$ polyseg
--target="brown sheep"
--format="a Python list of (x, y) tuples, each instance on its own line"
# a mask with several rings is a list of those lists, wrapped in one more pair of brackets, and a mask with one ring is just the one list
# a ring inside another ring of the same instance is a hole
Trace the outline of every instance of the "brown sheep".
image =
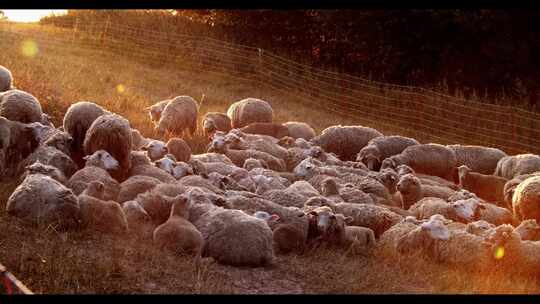
[(487, 175), (471, 171), (466, 165), (463, 165), (458, 168), (459, 184), (462, 188), (474, 193), (480, 198), (500, 206), (507, 207), (504, 198), (504, 187), (508, 180), (504, 178), (492, 175)]
[(183, 139), (177, 138), (171, 138), (166, 144), (167, 151), (175, 157), (176, 161), (181, 162), (189, 162), (191, 158), (192, 151), (190, 147)]
[(209, 112), (205, 114), (205, 115), (202, 121), (203, 133), (206, 138), (210, 138), (213, 134), (213, 133), (217, 131), (221, 131), (226, 133), (230, 131), (232, 127), (231, 124), (231, 119), (227, 115), (223, 113), (213, 112)]

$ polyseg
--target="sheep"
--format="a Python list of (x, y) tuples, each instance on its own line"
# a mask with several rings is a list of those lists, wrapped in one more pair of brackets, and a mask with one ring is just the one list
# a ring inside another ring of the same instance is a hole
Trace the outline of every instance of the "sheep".
[(90, 101), (81, 101), (71, 105), (67, 110), (63, 118), (63, 125), (64, 131), (71, 135), (73, 139), (73, 144), (74, 158), (75, 162), (79, 164), (83, 163), (82, 158), (84, 155), (83, 146), (87, 131), (95, 120), (99, 117), (105, 114), (110, 114), (109, 112), (100, 106)]
[(230, 131), (232, 127), (231, 123), (231, 119), (224, 113), (212, 112), (207, 112), (203, 118), (202, 123), (202, 127), (204, 136), (209, 139), (216, 131), (221, 131), (226, 133)]
[(55, 127), (52, 121), (52, 117), (49, 115), (45, 113), (43, 113), (42, 116), (41, 121), (40, 123), (48, 127), (50, 127), (54, 129)]
[(208, 162), (204, 164), (207, 174), (216, 173), (233, 178), (234, 180), (239, 181), (244, 178), (248, 177), (248, 170), (233, 165), (220, 162)]
[(345, 243), (352, 249), (353, 253), (365, 253), (370, 251), (376, 246), (376, 241), (374, 232), (370, 228), (357, 226), (345, 226)]
[[(276, 143), (263, 139), (258, 139), (250, 141), (247, 141), (238, 136), (234, 134), (229, 134), (227, 135), (223, 135), (223, 139), (230, 149), (241, 150), (253, 149), (254, 150), (265, 152), (277, 158), (281, 159), (285, 159), (288, 155), (288, 150), (282, 147)], [(215, 140), (223, 134), (217, 132), (212, 139)]]
[(484, 237), (488, 236), (492, 229), (496, 227), (494, 224), (487, 222), (483, 220), (481, 220), (477, 221), (471, 222), (466, 225), (465, 232), (483, 237)]
[(310, 229), (308, 239), (317, 242), (323, 241), (333, 245), (345, 245), (348, 241), (345, 228), (346, 224), (352, 222), (353, 218), (349, 216), (346, 217), (342, 214), (335, 214), (330, 207), (324, 206), (316, 208), (309, 213)]
[(453, 150), (456, 156), (458, 167), (464, 165), (471, 169), (474, 172), (486, 175), (491, 175), (495, 170), (499, 160), (508, 155), (500, 149), (495, 148), (471, 145), (462, 145), (456, 144), (454, 145), (447, 145), (447, 147)]
[(493, 174), (507, 179), (512, 179), (519, 175), (530, 174), (540, 170), (540, 156), (533, 154), (518, 154), (520, 155), (506, 156), (500, 159)]
[(224, 194), (224, 191), (221, 189), (212, 184), (209, 180), (197, 175), (189, 175), (191, 176), (186, 176), (180, 179), (176, 184), (181, 185), (185, 187), (197, 187), (204, 188), (214, 193), (219, 194)]
[(184, 96), (178, 96), (173, 99), (166, 105), (156, 126), (155, 130), (159, 136), (164, 135), (165, 131), (175, 134), (183, 134), (186, 129), (188, 129), (191, 136), (193, 136), (197, 128), (198, 104), (192, 97), (183, 95)]
[(412, 205), (419, 201), (421, 198), (428, 197), (435, 197), (442, 198), (445, 200), (452, 195), (455, 191), (446, 187), (431, 186), (427, 185), (422, 185), (420, 181), (417, 177), (412, 174), (406, 174), (400, 178), (397, 187), (401, 198), (402, 208), (407, 210)]
[(48, 146), (56, 148), (61, 151), (67, 155), (71, 157), (73, 153), (72, 146), (73, 142), (73, 138), (67, 133), (62, 131), (58, 131), (51, 134), (44, 140), (42, 145), (44, 146)]
[(538, 222), (540, 219), (540, 176), (534, 176), (526, 179), (517, 186), (513, 195), (512, 200), (512, 204), (514, 216), (519, 220), (534, 219)]
[(196, 154), (191, 157), (190, 163), (196, 160), (197, 160), (204, 163), (214, 162), (218, 162), (230, 165), (234, 165), (230, 158), (223, 154), (210, 152), (211, 153)]
[(141, 150), (146, 152), (150, 160), (153, 161), (157, 160), (163, 157), (168, 153), (168, 149), (166, 145), (167, 144), (162, 141), (158, 140), (150, 140), (147, 144), (147, 145), (142, 147)]
[(458, 167), (459, 182), (459, 186), (476, 194), (479, 198), (495, 204), (499, 206), (504, 206), (505, 202), (504, 193), (504, 187), (508, 180), (504, 178), (492, 175), (487, 175), (475, 172), (471, 172), (471, 169), (465, 165)]
[(393, 170), (389, 169), (383, 169), (376, 173), (372, 172), (368, 173), (368, 176), (373, 178), (377, 180), (387, 188), (390, 195), (392, 195), (397, 192), (397, 184), (399, 181), (399, 177), (397, 173)]
[(132, 142), (132, 150), (135, 151), (141, 150), (143, 147), (147, 146), (150, 141), (151, 140), (142, 136), (139, 130), (131, 128)]
[(38, 161), (43, 164), (57, 168), (62, 174), (65, 178), (69, 179), (77, 172), (78, 168), (75, 162), (67, 155), (65, 153), (54, 147), (43, 145), (39, 147), (35, 151), (22, 161), (21, 166), (28, 166)]
[(13, 176), (19, 169), (18, 164), (24, 159), (28, 157), (39, 145), (39, 139), (36, 135), (36, 126), (24, 124), (17, 121), (12, 121), (0, 116), (0, 176)]
[(32, 174), (27, 176), (24, 180), (13, 192), (7, 200), (6, 210), (8, 214), (22, 219), (30, 223), (47, 225), (52, 224), (58, 224), (60, 229), (69, 229), (78, 227), (81, 219), (80, 208), (77, 198), (72, 191), (57, 181), (48, 176), (40, 174)]
[(39, 101), (32, 95), (26, 92), (18, 90), (10, 90), (0, 95), (0, 115), (12, 121), (18, 121), (24, 123), (41, 122), (43, 112)]
[(203, 250), (203, 256), (208, 256), (212, 257), (219, 263), (236, 266), (261, 266), (272, 265), (274, 262), (272, 231), (264, 220), (251, 216), (240, 210), (225, 209), (214, 205), (206, 198), (202, 192), (193, 190), (188, 193), (188, 197), (190, 204), (190, 210), (189, 219), (202, 234), (205, 241), (205, 246)]
[(164, 170), (157, 167), (152, 164), (142, 163), (131, 167), (128, 175), (131, 177), (134, 176), (139, 175), (151, 177), (158, 179), (161, 183), (173, 183), (177, 180), (171, 175)]
[(73, 191), (75, 195), (80, 195), (88, 186), (93, 181), (99, 181), (105, 185), (105, 200), (116, 200), (120, 189), (120, 185), (116, 180), (112, 178), (108, 171), (117, 169), (119, 165), (118, 161), (107, 152), (103, 150), (98, 150), (91, 155), (85, 157), (86, 163), (85, 167), (78, 171), (70, 177), (66, 185)]
[[(336, 202), (344, 202), (369, 204), (373, 204), (375, 203), (372, 197), (360, 190), (349, 187), (343, 187), (341, 190), (334, 178), (326, 178), (322, 183), (321, 187), (322, 189), (321, 194), (326, 197)], [(357, 190), (353, 191), (350, 190)]]
[(437, 176), (453, 182), (457, 168), (457, 159), (455, 154), (452, 149), (451, 149), (439, 144), (429, 143), (410, 146), (405, 149), (399, 154), (387, 158), (382, 162), (381, 169), (388, 168), (395, 169), (400, 165), (404, 164), (410, 166), (415, 172)]
[(370, 176), (363, 176), (352, 174), (347, 174), (340, 177), (344, 183), (352, 185), (356, 189), (360, 190), (369, 195), (375, 203), (387, 205), (395, 205), (400, 203), (394, 203), (394, 199), (388, 190), (386, 186), (377, 179)]
[(533, 172), (535, 173), (519, 175), (508, 181), (505, 185), (503, 191), (506, 204), (510, 207), (512, 206), (512, 198), (516, 188), (519, 184), (525, 180), (530, 177), (536, 176), (540, 176), (540, 172)]
[(128, 230), (128, 224), (126, 216), (121, 207), (117, 202), (110, 200), (105, 200), (105, 187), (103, 183), (96, 181), (91, 181), (88, 186), (78, 197), (80, 208), (83, 227), (94, 229), (101, 232), (108, 233), (126, 233)]
[(254, 98), (247, 98), (236, 102), (230, 105), (227, 111), (227, 115), (231, 120), (231, 124), (232, 128), (241, 128), (251, 123), (259, 122), (264, 123), (272, 123), (273, 119), (273, 110), (269, 103), (263, 100)]
[(250, 134), (242, 132), (240, 129), (231, 129), (226, 135), (222, 132), (217, 132), (213, 135), (216, 136), (225, 136), (230, 137), (234, 136), (239, 137), (248, 143), (253, 141), (262, 140), (268, 141), (277, 144), (280, 140), (271, 136), (259, 134)]
[(316, 132), (315, 131), (311, 126), (304, 122), (299, 122), (293, 121), (291, 122), (287, 122), (282, 125), (288, 128), (288, 136), (292, 137), (294, 139), (298, 139), (300, 138), (305, 140), (308, 141), (315, 137), (316, 136)]
[(131, 128), (128, 120), (116, 114), (107, 114), (99, 117), (93, 122), (87, 131), (83, 145), (85, 154), (89, 155), (99, 150), (104, 150), (111, 154), (119, 163), (118, 179), (122, 181), (127, 177), (127, 174), (131, 166), (131, 159), (130, 154), (132, 145)]
[[(444, 186), (449, 188), (453, 190), (458, 190), (458, 186), (452, 182), (440, 177), (426, 174), (417, 173), (410, 167), (406, 165), (398, 165), (395, 171), (398, 173), (398, 177), (411, 173), (412, 174), (419, 178), (422, 184), (433, 186)], [(389, 170), (393, 170), (389, 168), (385, 168), (380, 171)]]
[(241, 131), (248, 134), (258, 134), (271, 136), (278, 139), (282, 138), (289, 135), (287, 127), (277, 123), (265, 122), (255, 122), (247, 125), (239, 129)]
[(25, 167), (26, 171), (23, 177), (23, 180), (27, 175), (36, 174), (40, 174), (48, 176), (65, 185), (67, 181), (67, 180), (64, 174), (56, 167), (48, 165), (41, 163), (38, 158), (38, 160), (32, 164)]
[(273, 189), (265, 192), (264, 195), (267, 199), (273, 202), (282, 206), (289, 207), (287, 206), (301, 207), (304, 205), (305, 201), (311, 197), (320, 195), (318, 191), (314, 188), (306, 181), (297, 181), (285, 189)]
[(208, 175), (208, 180), (210, 180), (213, 185), (221, 189), (226, 190), (230, 190), (247, 191), (247, 189), (238, 183), (232, 178), (228, 176), (225, 176), (216, 172), (213, 172)]
[(172, 100), (173, 99), (165, 99), (167, 100), (160, 101), (151, 106), (144, 108), (145, 111), (149, 111), (149, 115), (151, 120), (154, 124), (158, 123), (161, 117), (161, 115), (165, 108)]
[(12, 89), (13, 78), (10, 70), (5, 67), (0, 65), (0, 92), (4, 92)]
[(155, 225), (159, 225), (165, 222), (170, 215), (171, 207), (171, 201), (166, 199), (167, 197), (172, 198), (185, 193), (186, 188), (176, 184), (159, 184), (151, 190), (138, 194), (135, 199), (148, 214)]
[(263, 168), (268, 169), (268, 166), (264, 160), (260, 160), (253, 158), (247, 158), (244, 162), (243, 169), (247, 170), (245, 171), (250, 171), (255, 168)]
[(158, 179), (153, 177), (141, 175), (134, 175), (129, 178), (120, 184), (120, 189), (117, 200), (120, 204), (121, 203), (128, 201), (134, 200), (138, 194), (143, 193), (152, 189), (162, 182)]
[(407, 147), (420, 144), (416, 139), (394, 135), (392, 136), (384, 136), (376, 137), (370, 140), (365, 147), (362, 148), (358, 153), (356, 157), (356, 161), (364, 163), (370, 170), (379, 171), (383, 160), (391, 156), (399, 154)]
[(201, 233), (193, 224), (189, 222), (189, 206), (188, 197), (180, 195), (172, 199), (172, 206), (170, 216), (168, 220), (156, 228), (153, 233), (153, 242), (160, 248), (165, 248), (173, 251), (176, 253), (185, 253), (196, 256), (197, 258), (201, 257), (204, 244), (204, 239)]
[(529, 219), (527, 220), (523, 220), (514, 230), (515, 232), (519, 234), (522, 240), (539, 241), (540, 241), (540, 227), (536, 221), (535, 219)]
[(153, 233), (153, 228), (151, 224), (151, 219), (147, 212), (142, 207), (138, 202), (134, 200), (123, 202), (122, 209), (126, 217), (128, 225), (130, 232), (146, 237), (150, 238)]
[(358, 126), (343, 126), (339, 125), (329, 127), (322, 131), (320, 135), (315, 137), (310, 140), (311, 144), (322, 147), (325, 151), (334, 153), (342, 160), (351, 161), (355, 160), (356, 155), (363, 147), (367, 145), (370, 140), (376, 137), (383, 136), (383, 134), (376, 130), (368, 127)]
[(170, 138), (166, 144), (167, 152), (173, 155), (178, 162), (189, 162), (191, 158), (192, 152), (191, 148), (190, 147), (183, 139), (177, 138)]
[(316, 159), (312, 157), (308, 157), (303, 160), (294, 168), (293, 173), (299, 178), (308, 180), (315, 176), (319, 175), (340, 176), (336, 169), (331, 168), (323, 167), (321, 162)]

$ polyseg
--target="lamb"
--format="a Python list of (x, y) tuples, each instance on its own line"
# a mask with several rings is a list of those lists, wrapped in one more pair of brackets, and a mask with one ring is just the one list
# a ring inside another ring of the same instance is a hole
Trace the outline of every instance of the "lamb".
[(538, 222), (540, 219), (540, 176), (535, 176), (528, 178), (519, 184), (516, 188), (512, 198), (512, 204), (514, 216), (519, 220), (534, 219)]
[(400, 193), (402, 205), (402, 208), (407, 210), (412, 205), (419, 201), (421, 198), (428, 197), (434, 197), (441, 198), (447, 200), (455, 191), (446, 187), (431, 186), (427, 185), (422, 185), (420, 181), (417, 177), (412, 174), (406, 174), (400, 178), (398, 183), (397, 188)]
[(456, 156), (458, 167), (464, 165), (471, 169), (473, 172), (477, 172), (486, 175), (491, 175), (495, 170), (499, 160), (508, 155), (500, 149), (495, 148), (470, 145), (461, 145), (457, 144), (455, 145), (447, 145), (447, 147), (453, 150)]
[(26, 171), (24, 177), (22, 178), (26, 178), (27, 175), (38, 174), (38, 173), (44, 175), (48, 176), (61, 183), (62, 184), (66, 184), (67, 180), (63, 173), (57, 168), (53, 166), (43, 164), (38, 159), (37, 161), (30, 165), (25, 167)]
[[(304, 122), (297, 122), (295, 121), (291, 122), (287, 122), (282, 125), (288, 128), (288, 136), (292, 137), (294, 139), (298, 139), (300, 138), (305, 140), (308, 141), (315, 137), (316, 136), (316, 132), (315, 131), (311, 126)], [(278, 138), (282, 138), (284, 136), (282, 136)]]
[(213, 112), (209, 112), (204, 115), (202, 122), (203, 126), (203, 131), (205, 138), (211, 138), (213, 134), (217, 131), (225, 132), (226, 133), (230, 131), (232, 127), (231, 123), (231, 119), (224, 113)]
[(5, 67), (0, 65), (0, 92), (4, 92), (12, 89), (12, 86), (13, 78), (10, 70)]
[(105, 187), (103, 183), (96, 181), (91, 181), (88, 186), (78, 197), (81, 213), (83, 227), (94, 229), (101, 232), (108, 233), (126, 233), (128, 230), (128, 224), (127, 219), (120, 205), (114, 201), (110, 200), (105, 200)]
[(454, 177), (457, 169), (457, 159), (453, 150), (442, 145), (430, 143), (431, 144), (424, 144), (409, 146), (401, 153), (387, 158), (382, 162), (381, 169), (388, 168), (396, 170), (397, 166), (404, 164), (409, 166), (416, 172), (441, 177), (450, 181), (454, 181)]
[(282, 124), (267, 122), (255, 122), (247, 125), (239, 129), (241, 131), (248, 134), (258, 134), (271, 136), (275, 138), (279, 139), (286, 136), (289, 136), (288, 128)]
[(12, 121), (18, 121), (24, 123), (41, 122), (43, 113), (39, 101), (32, 95), (26, 92), (18, 90), (10, 90), (0, 95), (0, 115)]
[(183, 139), (177, 138), (170, 138), (166, 144), (167, 152), (173, 155), (178, 162), (189, 162), (191, 158), (192, 152), (191, 148), (190, 147)]
[(157, 140), (150, 140), (147, 144), (147, 145), (142, 147), (141, 150), (146, 152), (151, 161), (154, 161), (159, 159), (163, 157), (168, 153), (168, 149), (166, 145), (163, 141)]
[(315, 137), (310, 140), (311, 144), (322, 147), (325, 151), (334, 153), (342, 160), (349, 161), (353, 161), (360, 150), (367, 145), (370, 140), (376, 137), (383, 136), (383, 134), (376, 130), (368, 127), (358, 126), (343, 126), (339, 125), (329, 127), (322, 131), (320, 135)]
[(81, 101), (71, 105), (66, 112), (63, 119), (63, 125), (64, 131), (71, 135), (73, 142), (74, 160), (79, 164), (83, 163), (82, 158), (84, 155), (84, 150), (83, 146), (87, 131), (95, 120), (99, 117), (105, 114), (110, 114), (109, 112), (100, 106), (92, 102), (86, 101)]
[(198, 104), (192, 97), (183, 95), (174, 98), (166, 105), (155, 128), (156, 132), (160, 135), (164, 135), (165, 131), (175, 134), (183, 134), (186, 129), (188, 129), (191, 136), (193, 136), (197, 128)]
[(149, 107), (144, 108), (145, 111), (149, 111), (149, 115), (151, 119), (151, 121), (155, 123), (154, 124), (158, 123), (161, 117), (161, 115), (165, 108), (169, 103), (173, 99), (165, 99), (167, 100), (160, 101), (153, 105)]
[(112, 178), (108, 171), (118, 169), (119, 163), (110, 154), (103, 150), (98, 150), (91, 155), (85, 157), (86, 163), (85, 167), (78, 171), (70, 177), (66, 185), (73, 191), (75, 195), (80, 195), (88, 186), (93, 181), (99, 181), (105, 185), (105, 193), (104, 200), (109, 200), (116, 201), (120, 189), (120, 185), (116, 180)]
[(499, 206), (505, 206), (504, 187), (508, 180), (504, 178), (492, 175), (487, 175), (471, 171), (466, 165), (463, 165), (458, 168), (459, 182), (459, 186), (474, 193), (479, 197), (487, 201), (495, 204)]
[(272, 123), (273, 119), (273, 112), (272, 108), (269, 103), (263, 100), (254, 98), (247, 98), (236, 102), (230, 105), (227, 112), (227, 116), (231, 119), (231, 124), (232, 128), (241, 128), (251, 123), (259, 122), (263, 123), (265, 122)]
[(173, 251), (176, 253), (185, 253), (199, 257), (202, 255), (202, 249), (204, 245), (204, 239), (202, 235), (193, 224), (188, 221), (189, 217), (189, 206), (188, 197), (181, 195), (172, 199), (173, 201), (170, 216), (168, 220), (156, 228), (153, 233), (153, 242), (160, 248), (165, 248)]
[(118, 177), (121, 181), (126, 178), (128, 172), (131, 167), (131, 159), (130, 154), (132, 145), (131, 128), (128, 120), (116, 114), (107, 114), (99, 117), (94, 121), (87, 131), (83, 145), (85, 154), (89, 155), (99, 150), (105, 150), (120, 163)]
[(356, 156), (356, 160), (365, 164), (369, 170), (379, 171), (382, 161), (387, 158), (401, 153), (407, 147), (420, 144), (416, 139), (394, 135), (392, 136), (382, 136), (371, 139), (366, 146), (361, 149)]
[(155, 225), (159, 225), (165, 222), (170, 215), (172, 205), (171, 204), (172, 201), (167, 199), (167, 197), (171, 198), (183, 194), (186, 190), (186, 188), (175, 184), (161, 184), (148, 191), (139, 194), (135, 199), (148, 214)]
[(520, 155), (506, 156), (500, 159), (493, 174), (507, 179), (512, 179), (517, 176), (527, 174), (533, 173), (540, 170), (540, 156), (533, 154), (518, 154)]
[(536, 221), (535, 219), (529, 219), (521, 222), (514, 230), (515, 232), (519, 234), (522, 240), (539, 241), (540, 241), (540, 227)]
[(72, 191), (57, 181), (48, 176), (40, 174), (32, 174), (27, 176), (24, 180), (14, 191), (8, 199), (6, 209), (8, 214), (22, 219), (30, 223), (37, 224), (43, 224), (47, 226), (51, 224), (58, 224), (60, 229), (69, 229), (78, 227), (81, 219), (79, 203)]
[(128, 201), (134, 200), (138, 194), (143, 193), (152, 189), (162, 182), (158, 179), (153, 177), (141, 175), (134, 175), (129, 178), (125, 181), (120, 184), (120, 189), (117, 201), (121, 203)]

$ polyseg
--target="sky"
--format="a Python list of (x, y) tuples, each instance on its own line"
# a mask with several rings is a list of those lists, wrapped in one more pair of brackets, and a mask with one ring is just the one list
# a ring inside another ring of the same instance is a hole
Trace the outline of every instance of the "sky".
[(58, 14), (67, 13), (67, 10), (32, 10), (22, 9), (20, 10), (2, 10), (7, 18), (12, 21), (21, 22), (37, 22), (42, 17), (49, 15), (53, 13)]

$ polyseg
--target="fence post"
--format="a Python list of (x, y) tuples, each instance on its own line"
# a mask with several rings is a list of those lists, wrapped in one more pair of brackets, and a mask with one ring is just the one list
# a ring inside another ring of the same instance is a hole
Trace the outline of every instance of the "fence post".
[(76, 34), (78, 30), (78, 24), (79, 20), (78, 19), (78, 15), (75, 20), (75, 24), (73, 28), (72, 43), (76, 42), (75, 41)]

